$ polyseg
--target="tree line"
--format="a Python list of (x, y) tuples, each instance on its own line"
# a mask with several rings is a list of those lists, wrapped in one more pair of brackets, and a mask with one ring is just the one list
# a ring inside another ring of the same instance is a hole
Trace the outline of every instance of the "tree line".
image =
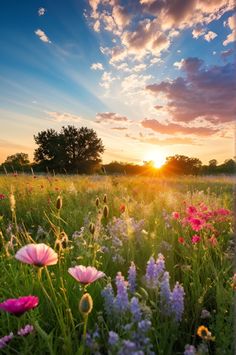
[(114, 161), (108, 164), (102, 164), (101, 157), (105, 150), (102, 140), (97, 135), (95, 131), (86, 127), (77, 128), (69, 125), (68, 127), (63, 126), (59, 132), (52, 129), (48, 129), (40, 132), (33, 137), (37, 146), (34, 153), (34, 162), (30, 163), (28, 154), (24, 153), (18, 153), (8, 156), (5, 161), (0, 167), (0, 172), (10, 173), (25, 172), (36, 172), (70, 174), (78, 173), (83, 174), (99, 173), (104, 174), (120, 174), (135, 175), (139, 174), (152, 175), (156, 173), (166, 175), (195, 175), (236, 174), (236, 163), (234, 159), (225, 160), (224, 164), (220, 164), (214, 159), (210, 160), (208, 165), (203, 165), (201, 161), (197, 158), (188, 157), (183, 155), (176, 155), (167, 157), (164, 165), (159, 169), (155, 169), (152, 161), (145, 162), (141, 165)]

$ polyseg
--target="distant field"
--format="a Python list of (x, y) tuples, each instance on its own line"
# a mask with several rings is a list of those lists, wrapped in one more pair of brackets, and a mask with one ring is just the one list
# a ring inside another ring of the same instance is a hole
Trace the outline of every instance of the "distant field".
[[(32, 295), (39, 297), (39, 306), (17, 317), (1, 309), (0, 328), (0, 352), (8, 354), (134, 354), (138, 355), (147, 354), (211, 354), (228, 355), (233, 354), (233, 265), (233, 199), (234, 177), (183, 177), (177, 178), (86, 176), (33, 176), (25, 175), (11, 176), (1, 175), (0, 180), (0, 302), (17, 297)], [(16, 260), (15, 255), (20, 248), (28, 243), (44, 243), (52, 247), (58, 254), (58, 264), (41, 268)], [(68, 269), (77, 265), (92, 266), (106, 274), (85, 288), (68, 273)], [(93, 307), (89, 315), (80, 311), (78, 304), (85, 291), (89, 292), (93, 300)], [(28, 324), (33, 326), (28, 335), (17, 335), (17, 331)], [(12, 332), (10, 339), (2, 338)]]

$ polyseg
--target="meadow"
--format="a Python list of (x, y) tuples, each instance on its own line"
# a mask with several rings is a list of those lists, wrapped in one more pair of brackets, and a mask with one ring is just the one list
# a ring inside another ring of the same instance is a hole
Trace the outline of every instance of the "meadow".
[[(234, 242), (233, 237), (233, 180), (226, 178), (183, 177), (176, 178), (105, 176), (57, 176), (1, 175), (0, 183), (0, 354), (108, 354), (131, 355), (158, 354), (162, 355), (183, 354), (210, 354), (229, 355), (234, 353), (233, 334), (233, 301), (235, 282), (233, 275)], [(24, 299), (17, 298), (35, 296)]]

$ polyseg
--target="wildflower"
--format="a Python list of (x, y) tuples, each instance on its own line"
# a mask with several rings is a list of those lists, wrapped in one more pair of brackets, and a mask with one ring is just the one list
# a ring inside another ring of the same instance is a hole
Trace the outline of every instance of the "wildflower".
[(141, 321), (138, 324), (138, 329), (141, 330), (142, 333), (147, 333), (149, 330), (151, 326), (151, 321), (146, 319)]
[(177, 212), (173, 212), (172, 214), (172, 218), (176, 220), (178, 220), (180, 218), (180, 214)]
[(212, 234), (211, 238), (208, 239), (208, 240), (211, 244), (213, 246), (217, 245), (218, 242), (216, 237), (213, 235)]
[(134, 263), (135, 262), (131, 262), (131, 266), (129, 267), (128, 276), (129, 289), (131, 293), (134, 293), (136, 289), (136, 267)]
[(126, 209), (126, 208), (125, 204), (121, 204), (119, 208), (120, 213), (124, 213)]
[(171, 304), (172, 311), (175, 315), (176, 322), (181, 320), (184, 309), (184, 295), (185, 295), (183, 287), (177, 282), (172, 292), (172, 301), (171, 299), (172, 306)]
[(20, 336), (26, 336), (33, 332), (34, 330), (34, 326), (32, 325), (27, 324), (26, 326), (21, 328), (21, 329), (18, 330), (17, 334)]
[(209, 332), (208, 328), (202, 325), (198, 327), (197, 331), (197, 335), (203, 339), (206, 340), (214, 340), (214, 336), (213, 338), (212, 335), (210, 331)]
[(104, 307), (107, 314), (107, 315), (111, 314), (112, 310), (113, 310), (114, 300), (114, 292), (112, 287), (110, 283), (102, 290), (101, 294), (104, 299)]
[(115, 306), (117, 311), (119, 312), (123, 312), (127, 310), (129, 305), (128, 295), (127, 290), (127, 283), (121, 273), (122, 272), (118, 272), (116, 278), (117, 295), (115, 301)]
[(132, 297), (131, 301), (130, 302), (130, 309), (132, 316), (134, 322), (137, 322), (141, 320), (141, 311), (138, 298), (136, 297)]
[(56, 208), (59, 210), (61, 210), (62, 206), (62, 197), (59, 195), (57, 198), (56, 204)]
[(115, 332), (113, 331), (109, 331), (109, 336), (108, 343), (109, 345), (114, 346), (118, 343), (119, 339), (119, 335)]
[(165, 262), (164, 257), (160, 252), (156, 261), (155, 260), (153, 257), (150, 258), (147, 264), (146, 273), (145, 277), (147, 285), (150, 288), (154, 288), (158, 285), (160, 276), (163, 272), (165, 268)]
[(94, 267), (88, 266), (89, 267), (82, 266), (84, 265), (80, 265), (68, 269), (69, 274), (74, 277), (77, 281), (84, 285), (87, 285), (92, 283), (98, 279), (105, 276), (105, 275), (103, 272), (99, 271)]
[(184, 355), (195, 355), (196, 353), (196, 348), (192, 345), (187, 344), (185, 347)]
[(201, 314), (200, 318), (205, 319), (212, 317), (211, 316), (210, 312), (208, 310), (204, 309), (203, 309), (201, 313)]
[(105, 205), (103, 209), (103, 216), (104, 218), (108, 218), (109, 213), (109, 209), (107, 205)]
[(197, 211), (196, 207), (192, 206), (188, 206), (187, 208), (187, 212), (186, 210), (187, 214), (188, 214), (192, 215), (196, 213)]
[(192, 244), (196, 244), (200, 242), (201, 241), (201, 237), (197, 235), (194, 235), (191, 240), (192, 242)]
[(201, 219), (195, 218), (191, 218), (189, 221), (192, 228), (192, 230), (196, 231), (196, 232), (202, 229), (203, 227), (203, 223), (204, 225), (203, 221), (199, 220)]
[(170, 289), (169, 276), (169, 272), (165, 271), (162, 280), (160, 284), (160, 296), (162, 311), (168, 314), (170, 313), (170, 310), (172, 298), (172, 294)]
[(43, 243), (38, 243), (40, 244), (28, 244), (23, 247), (16, 252), (15, 258), (20, 261), (27, 264), (31, 264), (40, 267), (48, 266), (57, 264), (58, 260), (58, 254), (50, 247)]
[(84, 293), (79, 303), (79, 309), (80, 313), (84, 316), (87, 316), (92, 311), (93, 307), (93, 300), (90, 294), (88, 293)]
[(4, 200), (6, 197), (4, 194), (0, 194), (0, 200)]
[(0, 339), (0, 349), (4, 348), (14, 337), (13, 332), (9, 333), (11, 334), (5, 336), (1, 338)]
[(183, 237), (179, 237), (178, 240), (178, 241), (180, 244), (184, 244), (185, 243), (185, 239)]
[(18, 316), (22, 315), (24, 313), (29, 310), (34, 308), (38, 306), (39, 301), (38, 297), (34, 296), (25, 296), (15, 299), (9, 299), (1, 303), (0, 304), (0, 309), (2, 309), (7, 312), (15, 315)]

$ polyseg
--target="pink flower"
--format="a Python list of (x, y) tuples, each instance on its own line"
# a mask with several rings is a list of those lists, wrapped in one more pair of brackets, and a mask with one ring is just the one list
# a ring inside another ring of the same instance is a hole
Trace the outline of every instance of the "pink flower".
[(0, 194), (0, 200), (2, 200), (6, 199), (6, 196), (4, 194)]
[(208, 239), (209, 241), (212, 245), (213, 246), (214, 246), (218, 243), (217, 238), (213, 235), (212, 237)]
[(29, 310), (34, 308), (38, 306), (39, 301), (38, 297), (34, 296), (25, 296), (15, 299), (9, 299), (1, 303), (0, 304), (0, 309), (2, 309), (5, 311), (15, 315), (18, 316), (22, 315), (24, 313)]
[(68, 269), (69, 274), (75, 278), (75, 279), (81, 283), (81, 284), (86, 285), (90, 284), (100, 278), (105, 276), (105, 274), (103, 272), (99, 271), (94, 267), (88, 266), (89, 267), (82, 266), (84, 265), (79, 265)]
[(203, 227), (203, 221), (199, 220), (201, 219), (195, 218), (191, 218), (190, 221), (191, 226), (194, 231), (198, 231), (202, 229)]
[(192, 244), (196, 244), (200, 242), (201, 238), (200, 236), (196, 235), (194, 235), (191, 240), (192, 242)]
[(196, 213), (197, 211), (196, 207), (192, 206), (188, 206), (190, 207), (187, 207), (187, 214), (190, 214), (191, 215)]
[(179, 220), (180, 214), (179, 213), (175, 211), (175, 212), (172, 213), (172, 218), (177, 220), (178, 218)]
[(231, 212), (229, 210), (222, 208), (219, 209), (215, 211), (218, 215), (225, 216), (230, 215)]
[(43, 243), (38, 243), (40, 244), (28, 244), (23, 247), (19, 250), (17, 252), (15, 256), (16, 259), (19, 260), (24, 263), (29, 264), (31, 264), (40, 267), (57, 264), (58, 260), (58, 256), (56, 252), (50, 247)]

